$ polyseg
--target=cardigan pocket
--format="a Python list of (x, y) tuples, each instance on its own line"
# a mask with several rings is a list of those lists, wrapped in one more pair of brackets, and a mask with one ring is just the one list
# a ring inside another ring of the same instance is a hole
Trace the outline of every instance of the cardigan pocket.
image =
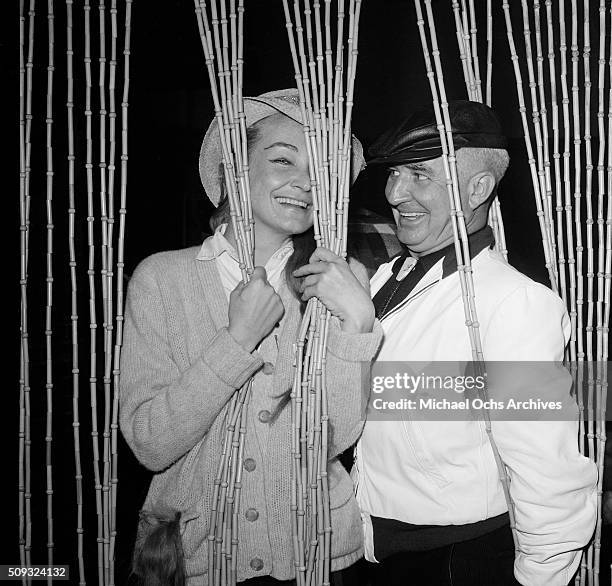
[(340, 569), (353, 563), (364, 554), (362, 552), (363, 544), (362, 523), (358, 505), (351, 491), (348, 499), (341, 506), (334, 506), (333, 502), (330, 512), (331, 514), (331, 525), (333, 528), (331, 535), (331, 546), (332, 570), (336, 569)]
[(202, 498), (182, 513), (181, 518), (181, 535), (184, 555), (186, 559), (192, 559), (197, 552), (197, 557), (204, 561), (203, 568), (207, 568), (207, 554), (208, 526), (209, 524), (208, 513), (204, 508), (206, 499)]
[(337, 459), (333, 459), (328, 466), (328, 477), (330, 501), (330, 509), (336, 509), (341, 507), (347, 503), (354, 494), (354, 490), (352, 481), (348, 473)]
[(440, 489), (447, 487), (451, 482), (445, 477), (435, 459), (432, 455), (428, 447), (424, 432), (421, 426), (421, 422), (413, 420), (402, 420), (402, 426), (410, 448), (410, 452), (418, 469)]

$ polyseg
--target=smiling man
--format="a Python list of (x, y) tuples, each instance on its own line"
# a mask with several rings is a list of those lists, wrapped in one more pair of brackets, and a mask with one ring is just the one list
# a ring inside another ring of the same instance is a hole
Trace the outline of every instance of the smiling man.
[[(596, 507), (595, 466), (577, 452), (577, 421), (550, 421), (544, 414), (539, 421), (492, 421), (492, 434), (510, 476), (510, 493), (514, 506), (518, 544), (515, 552), (506, 504), (493, 452), (482, 420), (466, 414), (451, 421), (417, 420), (392, 415), (385, 420), (368, 419), (356, 452), (355, 477), (365, 536), (366, 558), (373, 563), (377, 586), (406, 585), (486, 585), (523, 584), (529, 586), (567, 584), (578, 567), (581, 549), (590, 539), (594, 528)], [(398, 237), (406, 252), (378, 269), (371, 282), (376, 312), (384, 331), (384, 343), (376, 359), (377, 366), (412, 361), (425, 364), (470, 362), (472, 355), (455, 256), (449, 199), (441, 143), (432, 106), (417, 111), (402, 124), (386, 134), (372, 147), (370, 164), (383, 165), (389, 170), (385, 193), (396, 220)], [(550, 290), (516, 271), (494, 249), (494, 237), (487, 223), (489, 207), (509, 163), (506, 141), (494, 111), (478, 102), (457, 101), (449, 104), (461, 202), (469, 237), (477, 315), (485, 361), (539, 361), (550, 364), (562, 361), (571, 326), (562, 300)], [(565, 372), (554, 385), (553, 394), (563, 400), (568, 399), (571, 380)], [(527, 376), (526, 387), (536, 384)]]

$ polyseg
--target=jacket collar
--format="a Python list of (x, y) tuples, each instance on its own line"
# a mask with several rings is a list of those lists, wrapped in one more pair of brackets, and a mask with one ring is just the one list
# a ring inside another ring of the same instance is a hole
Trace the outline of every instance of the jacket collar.
[[(406, 298), (385, 316), (385, 318), (393, 314), (424, 291), (445, 278), (457, 272), (457, 267), (454, 243), (446, 247), (418, 259), (422, 264), (425, 274)], [(473, 259), (486, 248), (494, 244), (494, 238), (492, 230), (488, 225), (468, 236), (470, 252), (470, 258)], [(395, 261), (392, 271), (393, 276), (399, 280), (404, 279), (417, 263), (417, 258), (411, 257), (407, 251)]]
[[(442, 271), (442, 278), (446, 278), (457, 271), (455, 244), (453, 243), (441, 249), (418, 258), (425, 272), (428, 272), (443, 258)], [(493, 245), (495, 241), (491, 227), (487, 225), (479, 230), (469, 235), (468, 239), (470, 254), (471, 260), (484, 249)], [(400, 273), (412, 267), (416, 262), (407, 249), (400, 257), (396, 264)]]

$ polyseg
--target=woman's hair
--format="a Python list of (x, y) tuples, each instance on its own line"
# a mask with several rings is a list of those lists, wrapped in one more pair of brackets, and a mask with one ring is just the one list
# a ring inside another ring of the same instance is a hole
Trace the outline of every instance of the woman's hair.
[(135, 547), (132, 566), (132, 572), (138, 579), (138, 584), (142, 586), (184, 586), (186, 581), (183, 552), (180, 531), (180, 513), (166, 508), (157, 508), (151, 511), (142, 511), (140, 515), (141, 523), (138, 540)]
[[(296, 298), (300, 299), (300, 288), (301, 280), (293, 276), (293, 271), (307, 263), (316, 247), (313, 227), (305, 232), (292, 237), (294, 251), (287, 261), (284, 272), (287, 285)], [(221, 195), (219, 206), (212, 215), (209, 221), (210, 228), (214, 232), (219, 225), (230, 222), (230, 207), (223, 177), (223, 167), (221, 163), (219, 171), (219, 176)], [(247, 144), (247, 154), (261, 137), (260, 123), (270, 116), (263, 118), (247, 128), (246, 132)], [(305, 310), (305, 304), (301, 303), (301, 311)]]

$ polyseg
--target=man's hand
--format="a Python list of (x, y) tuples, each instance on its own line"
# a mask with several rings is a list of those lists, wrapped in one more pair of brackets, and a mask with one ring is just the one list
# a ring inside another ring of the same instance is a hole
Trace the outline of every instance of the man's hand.
[(363, 283), (357, 278), (346, 261), (326, 248), (318, 247), (311, 256), (308, 264), (301, 267), (292, 273), (295, 277), (304, 278), (301, 289), (302, 299), (306, 301), (313, 297), (317, 297), (333, 315), (340, 319), (342, 330), (348, 333), (363, 333), (372, 331), (375, 317), (374, 307), (370, 298), (368, 277), (363, 274)]
[(250, 282), (246, 284), (240, 282), (230, 295), (228, 316), (229, 320), (228, 332), (247, 352), (252, 352), (264, 337), (269, 334), (282, 318), (285, 310), (280, 297), (269, 283), (264, 268), (259, 266), (254, 269)]

